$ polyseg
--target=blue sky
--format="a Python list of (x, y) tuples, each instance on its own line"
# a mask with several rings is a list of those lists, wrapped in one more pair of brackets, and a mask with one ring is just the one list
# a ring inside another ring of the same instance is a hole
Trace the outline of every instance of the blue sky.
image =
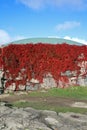
[(3, 44), (10, 41), (26, 38), (35, 37), (58, 37), (75, 40), (76, 41), (82, 42), (85, 44), (87, 44), (87, 0), (0, 0), (0, 44)]

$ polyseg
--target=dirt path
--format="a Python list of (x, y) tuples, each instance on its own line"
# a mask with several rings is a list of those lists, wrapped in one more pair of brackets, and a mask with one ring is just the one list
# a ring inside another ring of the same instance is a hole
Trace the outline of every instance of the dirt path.
[(0, 95), (0, 101), (8, 102), (11, 103), (17, 101), (21, 101), (22, 100), (32, 102), (43, 102), (44, 103), (45, 102), (50, 105), (55, 106), (64, 106), (62, 107), (67, 106), (71, 107), (73, 103), (74, 104), (76, 102), (81, 102), (87, 104), (87, 101), (86, 100), (82, 100), (70, 98), (58, 97), (31, 97), (27, 94), (13, 95), (3, 94), (5, 95)]

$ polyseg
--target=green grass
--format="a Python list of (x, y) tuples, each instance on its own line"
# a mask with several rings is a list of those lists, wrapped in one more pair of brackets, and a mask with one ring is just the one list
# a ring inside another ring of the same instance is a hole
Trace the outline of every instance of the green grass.
[(61, 89), (55, 88), (45, 91), (47, 92), (39, 91), (29, 92), (28, 96), (31, 97), (36, 97), (37, 99), (37, 101), (18, 101), (13, 103), (14, 108), (15, 106), (19, 108), (21, 107), (25, 108), (23, 107), (30, 107), (41, 110), (50, 110), (58, 112), (68, 112), (83, 113), (87, 113), (87, 108), (80, 108), (65, 106), (59, 106), (59, 104), (55, 104), (55, 105), (45, 101), (44, 100), (40, 101), (39, 99), (39, 102), (37, 97), (45, 99), (47, 97), (52, 97), (50, 98), (58, 97), (63, 98), (61, 97), (75, 99), (80, 101), (81, 100), (85, 100), (86, 102), (87, 98), (87, 87), (70, 87), (72, 88)]
[(82, 113), (82, 114), (87, 113), (87, 109), (85, 108), (79, 108), (71, 107), (67, 107), (55, 106), (51, 105), (41, 102), (29, 102), (25, 101), (27, 102), (15, 102), (13, 105), (13, 107), (17, 107), (19, 108), (23, 107), (21, 108), (30, 107), (40, 110), (47, 110), (56, 111), (57, 113), (60, 112), (64, 112), (62, 113), (69, 112)]
[(69, 88), (62, 89), (58, 88), (55, 88), (51, 89), (46, 92), (37, 91), (29, 93), (29, 96), (32, 97), (51, 97), (49, 96), (54, 97), (62, 97), (73, 98), (83, 100), (87, 100), (87, 87), (73, 87)]

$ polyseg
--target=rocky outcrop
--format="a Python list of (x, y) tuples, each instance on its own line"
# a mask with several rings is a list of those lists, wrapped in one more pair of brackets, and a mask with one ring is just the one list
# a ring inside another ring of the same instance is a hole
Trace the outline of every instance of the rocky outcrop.
[(79, 114), (67, 112), (68, 113), (57, 113), (53, 111), (41, 110), (36, 110), (32, 108), (29, 107), (25, 108), (17, 108), (15, 107), (11, 108), (11, 105), (7, 104), (10, 106), (8, 107), (5, 103), (1, 102), (0, 105), (0, 130), (87, 130), (87, 114), (83, 115), (85, 114)]

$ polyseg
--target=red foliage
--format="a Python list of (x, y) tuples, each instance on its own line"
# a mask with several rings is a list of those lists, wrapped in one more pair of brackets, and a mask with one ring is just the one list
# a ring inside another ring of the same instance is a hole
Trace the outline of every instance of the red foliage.
[(2, 67), (2, 48), (0, 48), (0, 70)]
[[(1, 47), (0, 50), (0, 66), (2, 66), (2, 58), (3, 60), (3, 67), (6, 77), (10, 78), (10, 76), (12, 80), (11, 80), (13, 83), (13, 80), (18, 84), (16, 80), (16, 79), (19, 75), (19, 72), (22, 78), (21, 83), (26, 83), (26, 81), (31, 79), (32, 78), (38, 79), (41, 83), (43, 79), (43, 78), (47, 73), (51, 73), (57, 82), (61, 76), (61, 72), (63, 73), (67, 71), (67, 70), (74, 71), (76, 70), (79, 75), (80, 71), (80, 67), (78, 66), (78, 62), (87, 61), (87, 46), (81, 46), (73, 45), (65, 44), (67, 43), (52, 45), (54, 44), (45, 44), (39, 43), (37, 44), (11, 44), (3, 48), (3, 57), (1, 54)], [(65, 81), (68, 79), (66, 78), (63, 80)]]

